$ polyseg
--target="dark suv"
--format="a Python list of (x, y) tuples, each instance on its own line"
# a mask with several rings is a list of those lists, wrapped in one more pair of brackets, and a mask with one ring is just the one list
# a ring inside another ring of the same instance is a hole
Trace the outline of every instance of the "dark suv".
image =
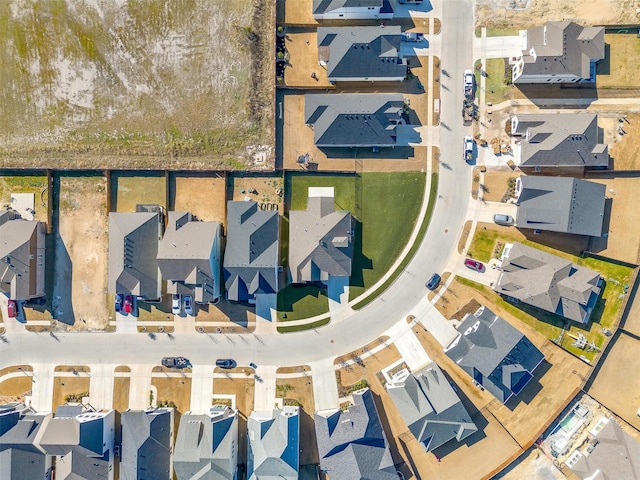
[(225, 369), (230, 369), (235, 368), (237, 364), (236, 364), (235, 360), (231, 359), (217, 359), (216, 362), (216, 367), (219, 367)]
[(434, 290), (439, 284), (441, 280), (441, 276), (437, 274), (433, 274), (433, 275), (429, 280), (426, 285), (426, 287), (430, 290)]

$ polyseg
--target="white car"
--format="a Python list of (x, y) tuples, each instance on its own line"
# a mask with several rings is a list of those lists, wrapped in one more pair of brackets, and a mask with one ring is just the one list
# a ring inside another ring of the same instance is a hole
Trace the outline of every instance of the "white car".
[(465, 161), (469, 163), (473, 160), (473, 155), (474, 145), (473, 138), (470, 136), (465, 136), (464, 141), (464, 157)]
[(193, 304), (192, 296), (190, 295), (185, 295), (184, 298), (184, 311), (186, 315), (193, 315), (194, 311)]
[(173, 294), (172, 297), (172, 312), (174, 315), (178, 315), (181, 313), (182, 309), (181, 295), (179, 294)]

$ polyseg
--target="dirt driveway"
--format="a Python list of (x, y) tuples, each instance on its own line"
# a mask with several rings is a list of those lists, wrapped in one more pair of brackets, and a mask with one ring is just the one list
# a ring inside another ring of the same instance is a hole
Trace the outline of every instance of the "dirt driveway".
[(99, 176), (87, 176), (83, 177), (61, 176), (53, 182), (59, 184), (57, 208), (54, 212), (54, 257), (52, 291), (52, 316), (73, 330), (104, 329), (108, 324), (108, 312), (105, 293), (107, 286), (108, 242), (106, 178)]

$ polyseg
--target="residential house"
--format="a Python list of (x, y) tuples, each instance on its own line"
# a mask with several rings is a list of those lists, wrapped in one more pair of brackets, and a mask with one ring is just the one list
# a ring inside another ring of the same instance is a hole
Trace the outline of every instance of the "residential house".
[(122, 443), (120, 453), (120, 480), (172, 480), (172, 468), (171, 461), (173, 438), (173, 424), (174, 412), (172, 408), (157, 408), (144, 411), (135, 411), (127, 410), (121, 414), (121, 439)]
[(247, 472), (245, 477), (249, 480), (272, 479), (297, 480), (299, 468), (299, 407), (286, 406), (281, 409), (275, 409), (271, 412), (252, 412), (247, 422), (248, 438)]
[(588, 437), (582, 450), (577, 449), (565, 462), (576, 476), (583, 480), (628, 479), (640, 479), (640, 442), (627, 433), (611, 418), (603, 416), (588, 433)]
[(457, 328), (458, 335), (445, 350), (446, 354), (471, 377), (476, 384), (482, 386), (504, 404), (514, 395), (518, 395), (533, 378), (535, 369), (544, 361), (544, 356), (529, 339), (503, 319), (482, 305), (475, 313), (466, 315)]
[(186, 413), (181, 416), (176, 443), (173, 462), (177, 480), (235, 480), (237, 476), (238, 450), (238, 411), (222, 405), (212, 406), (209, 411), (203, 414)]
[(564, 317), (569, 320), (586, 324), (600, 294), (602, 281), (600, 274), (592, 270), (574, 264), (569, 260), (520, 243), (506, 245), (502, 256), (501, 273), (493, 288), (497, 292), (513, 300), (521, 302)]
[(364, 147), (377, 149), (385, 147), (405, 147), (421, 140), (412, 125), (406, 125), (409, 120), (405, 112), (405, 103), (403, 94), (308, 94), (305, 97), (305, 123), (314, 130), (314, 143), (318, 148), (355, 147)]
[(404, 369), (394, 375), (391, 382), (386, 383), (387, 391), (408, 428), (425, 450), (429, 452), (449, 442), (460, 442), (478, 430), (452, 386), (441, 370), (434, 362), (427, 366), (414, 374)]
[(28, 300), (45, 295), (45, 230), (43, 222), (22, 220), (16, 212), (4, 210), (0, 212), (0, 292), (14, 300)]
[(522, 228), (596, 237), (602, 236), (605, 211), (605, 203), (606, 185), (574, 178), (564, 177), (532, 176), (520, 176), (516, 181), (515, 194), (517, 209), (516, 226)]
[(314, 416), (316, 434), (321, 470), (331, 478), (338, 478), (342, 480), (358, 480), (362, 479), (379, 480), (394, 480), (398, 478), (385, 433), (378, 414), (372, 392), (368, 388), (352, 393), (353, 404), (346, 410), (337, 409), (317, 412)]
[(161, 296), (160, 272), (156, 259), (159, 241), (162, 237), (162, 216), (160, 212), (111, 212), (109, 218), (108, 293), (131, 295), (147, 300), (158, 300)]
[(42, 427), (50, 418), (52, 414), (38, 414), (18, 404), (11, 404), (0, 407), (0, 478), (10, 480), (45, 480), (50, 478), (51, 472), (51, 460), (38, 445), (38, 435)]
[(538, 173), (543, 174), (583, 176), (587, 170), (608, 169), (610, 162), (608, 151), (608, 145), (598, 143), (599, 133), (596, 114), (579, 113), (575, 114), (524, 114), (515, 116), (511, 120), (511, 133), (520, 143), (519, 168), (526, 174)]
[(389, 19), (393, 18), (393, 10), (389, 0), (313, 0), (313, 17), (317, 20), (336, 20)]
[(353, 217), (349, 211), (335, 211), (334, 191), (333, 187), (310, 187), (308, 191), (308, 198), (307, 209), (303, 211), (290, 211), (289, 223), (290, 227), (289, 248), (289, 266), (293, 283), (299, 283), (317, 281), (328, 282), (330, 276), (349, 277), (351, 273), (353, 250), (353, 234), (354, 230)]
[(84, 411), (81, 405), (58, 406), (55, 416), (48, 421), (39, 440), (39, 445), (48, 455), (55, 456), (55, 470), (57, 479), (90, 480), (97, 478), (114, 480), (114, 459), (113, 455), (115, 424), (115, 411)]
[(583, 27), (573, 22), (567, 21), (549, 21), (545, 25), (531, 28), (526, 31), (526, 48), (513, 68), (512, 79), (514, 84), (537, 83), (572, 83), (595, 82), (596, 69), (594, 64), (605, 57), (604, 27)]
[(171, 294), (192, 295), (195, 302), (203, 304), (213, 302), (221, 296), (220, 275), (221, 245), (221, 226), (219, 222), (206, 222), (194, 220), (191, 214), (187, 212), (169, 211), (168, 216), (168, 221), (164, 236), (159, 245), (157, 256), (157, 261), (163, 279), (167, 281), (167, 293)]
[(278, 289), (279, 255), (279, 215), (277, 211), (259, 210), (256, 201), (228, 201), (227, 206), (227, 239), (224, 257), (223, 272), (228, 300), (255, 303), (256, 295), (277, 293)]
[(407, 74), (407, 61), (402, 56), (401, 52), (402, 34), (400, 26), (390, 26), (383, 29), (377, 26), (369, 27), (322, 27), (317, 29), (319, 64), (327, 70), (327, 77), (330, 82), (343, 81), (403, 81)]

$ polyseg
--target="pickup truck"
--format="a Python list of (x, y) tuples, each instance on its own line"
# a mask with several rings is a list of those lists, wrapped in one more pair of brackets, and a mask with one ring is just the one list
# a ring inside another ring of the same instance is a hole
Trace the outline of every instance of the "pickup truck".
[(473, 140), (471, 136), (465, 136), (464, 141), (464, 158), (467, 163), (470, 163), (473, 159), (473, 147), (474, 145)]
[(184, 357), (164, 357), (161, 362), (162, 366), (169, 368), (176, 368), (180, 369), (190, 367), (190, 361)]
[(470, 100), (465, 100), (463, 105), (462, 114), (463, 118), (463, 122), (465, 126), (471, 125), (473, 119), (474, 111), (473, 102), (469, 101)]
[(464, 75), (464, 96), (465, 100), (474, 101), (474, 76), (472, 70), (465, 70)]

